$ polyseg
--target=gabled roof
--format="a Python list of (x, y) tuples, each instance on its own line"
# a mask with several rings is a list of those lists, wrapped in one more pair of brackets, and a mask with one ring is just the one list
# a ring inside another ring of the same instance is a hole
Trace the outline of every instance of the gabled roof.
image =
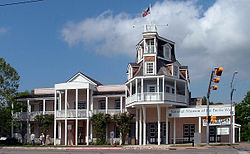
[(140, 65), (136, 63), (129, 63), (129, 65), (131, 65), (133, 67), (139, 67)]
[(80, 72), (77, 73), (66, 82), (73, 82), (75, 80), (79, 79), (80, 77), (86, 80), (95, 85), (99, 85), (97, 86), (102, 85), (101, 83), (86, 75)]

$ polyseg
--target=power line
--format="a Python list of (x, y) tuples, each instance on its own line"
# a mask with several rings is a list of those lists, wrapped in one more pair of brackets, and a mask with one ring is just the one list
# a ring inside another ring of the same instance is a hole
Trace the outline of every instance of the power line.
[(30, 0), (28, 1), (23, 1), (10, 3), (0, 4), (0, 7), (12, 5), (15, 5), (24, 4), (36, 2), (42, 1), (44, 0)]

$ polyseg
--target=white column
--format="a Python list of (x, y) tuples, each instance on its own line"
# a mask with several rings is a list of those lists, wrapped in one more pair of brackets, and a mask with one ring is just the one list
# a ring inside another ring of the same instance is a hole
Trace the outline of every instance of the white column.
[(162, 86), (163, 86), (162, 89), (162, 93), (163, 91), (162, 95), (162, 99), (164, 102), (165, 96), (165, 77), (163, 77)]
[(106, 95), (106, 108), (105, 106), (106, 112), (105, 112), (107, 115), (108, 111), (108, 97)]
[(90, 92), (91, 92), (90, 98), (91, 102), (91, 106), (90, 109), (92, 112), (93, 114), (93, 91), (92, 88)]
[(61, 123), (62, 125), (61, 121), (58, 121), (58, 137), (61, 141), (62, 135), (62, 128), (61, 130), (62, 126)]
[(75, 132), (75, 145), (78, 145), (78, 119), (76, 118)]
[(136, 144), (138, 144), (138, 109), (136, 107), (136, 118), (135, 131), (136, 140)]
[(90, 138), (92, 142), (93, 140), (93, 124), (91, 120), (90, 122)]
[(60, 112), (62, 108), (62, 95), (60, 91), (59, 92), (59, 101), (58, 106)]
[(166, 144), (170, 144), (168, 142), (169, 133), (168, 135), (168, 115), (169, 117), (168, 112), (168, 107), (166, 107)]
[(174, 141), (173, 141), (175, 145), (176, 141), (176, 118), (174, 116), (174, 122), (173, 135)]
[(87, 92), (87, 119), (89, 116), (89, 95), (90, 91), (88, 87)]
[(65, 91), (65, 118), (67, 118), (67, 103), (68, 105), (67, 96), (67, 88)]
[(140, 125), (140, 130), (139, 134), (140, 136), (139, 141), (139, 145), (142, 145), (142, 109), (140, 107), (140, 123), (139, 121)]
[(45, 115), (46, 107), (46, 101), (47, 100), (43, 99), (43, 115)]
[(240, 141), (240, 126), (239, 128), (239, 143)]
[(143, 90), (144, 88), (143, 85), (144, 87), (143, 82), (143, 78), (141, 78), (141, 98), (142, 102), (144, 99)]
[(132, 96), (132, 80), (130, 83), (130, 96)]
[(135, 82), (135, 90), (136, 100), (138, 100), (138, 79), (136, 77)]
[(199, 122), (198, 123), (199, 128), (198, 126), (199, 129), (200, 130), (198, 130), (200, 134), (201, 132), (201, 117), (198, 117)]
[[(30, 123), (28, 118), (27, 121), (27, 142), (30, 142)], [(28, 113), (30, 116), (31, 109), (30, 102), (31, 101), (27, 100), (27, 105)]]
[(67, 145), (67, 119), (65, 117), (65, 145)]
[(68, 105), (67, 96), (67, 88), (65, 91), (65, 145), (67, 145), (67, 103)]
[(86, 144), (89, 145), (89, 118), (87, 118), (87, 129), (86, 133), (87, 135), (87, 139)]
[[(57, 130), (56, 125), (56, 112), (57, 98), (57, 90), (55, 90), (54, 93), (54, 145), (56, 145), (56, 128)], [(45, 114), (45, 103), (46, 103), (44, 98), (43, 101), (43, 114)]]
[(175, 93), (174, 92), (175, 95), (175, 102), (176, 100), (176, 90), (177, 92), (176, 87), (176, 80), (174, 80), (174, 87), (175, 91), (174, 89)]
[(160, 133), (160, 125), (161, 127), (160, 123), (160, 119), (161, 121), (160, 116), (161, 114), (160, 107), (158, 104), (157, 106), (158, 120), (158, 145), (160, 145), (161, 138)]
[[(13, 119), (11, 121), (11, 136), (13, 139), (14, 135), (14, 132)], [(11, 117), (13, 117), (13, 115), (14, 105), (12, 101), (11, 106)]]
[(188, 97), (187, 92), (187, 82), (185, 82), (185, 102), (186, 104), (188, 102), (187, 98), (188, 99), (187, 95)]
[(146, 145), (146, 107), (145, 106), (141, 107), (143, 108), (143, 145)]
[(233, 145), (235, 142), (235, 114), (233, 117)]
[(120, 112), (123, 113), (123, 100), (121, 95), (120, 98)]
[(157, 95), (158, 99), (160, 99), (159, 95), (160, 97), (159, 92), (159, 87), (160, 89), (159, 82), (159, 77), (157, 77)]
[[(89, 145), (89, 91), (90, 91), (88, 87), (87, 92), (87, 132), (86, 130), (87, 135), (87, 139), (86, 144)], [(107, 109), (106, 110), (107, 112)]]
[(78, 118), (78, 97), (79, 99), (78, 94), (78, 89), (76, 89), (76, 93), (75, 97), (76, 95), (75, 101), (76, 99), (76, 118)]

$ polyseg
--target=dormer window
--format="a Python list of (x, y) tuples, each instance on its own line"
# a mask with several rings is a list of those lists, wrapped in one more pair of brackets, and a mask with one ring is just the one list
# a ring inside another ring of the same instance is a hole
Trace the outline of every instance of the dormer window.
[(155, 49), (154, 44), (155, 46), (153, 38), (152, 40), (146, 40), (147, 44), (146, 42), (146, 48), (145, 53), (155, 53)]
[(147, 62), (145, 63), (146, 67), (146, 71), (145, 69), (146, 74), (154, 74), (154, 62)]
[(179, 70), (178, 66), (174, 65), (173, 66), (173, 76), (177, 76), (178, 78)]
[(168, 60), (172, 59), (171, 58), (171, 48), (169, 44), (165, 44), (163, 47), (163, 58), (167, 59)]
[(142, 58), (142, 48), (141, 45), (138, 49), (138, 63)]

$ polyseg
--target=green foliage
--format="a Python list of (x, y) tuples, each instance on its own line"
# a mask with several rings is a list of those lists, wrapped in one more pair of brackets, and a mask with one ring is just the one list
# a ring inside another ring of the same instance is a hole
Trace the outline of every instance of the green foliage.
[(11, 114), (11, 104), (14, 103), (15, 103), (15, 99), (19, 85), (19, 81), (20, 77), (15, 69), (2, 58), (0, 56), (0, 118), (0, 128), (2, 128), (5, 134), (3, 135), (6, 135), (10, 133), (11, 123), (12, 119)]
[(126, 136), (128, 135), (130, 127), (130, 124), (133, 117), (131, 114), (121, 113), (122, 114), (118, 114), (113, 116), (113, 120), (115, 121), (118, 128), (119, 129), (122, 136), (121, 135), (122, 139), (122, 144), (126, 143), (125, 142)]
[(241, 139), (242, 141), (246, 141), (250, 140), (250, 120), (249, 122), (250, 118), (250, 91), (248, 91), (247, 94), (242, 102), (237, 104), (235, 108), (236, 112), (236, 123), (240, 124), (241, 126)]
[(91, 120), (94, 122), (94, 131), (97, 139), (96, 143), (100, 145), (101, 144), (105, 144), (106, 140), (106, 129), (107, 125), (111, 120), (111, 116), (108, 114), (98, 113), (100, 114), (94, 114)]
[(11, 126), (11, 118), (12, 120), (11, 116), (11, 112), (10, 108), (2, 108), (0, 111), (0, 126), (3, 130), (4, 133), (7, 133), (5, 134), (0, 134), (4, 136), (5, 136), (9, 134)]
[(46, 114), (44, 115), (36, 115), (34, 119), (37, 123), (39, 127), (39, 131), (45, 134), (45, 137), (47, 133), (48, 133), (52, 126), (54, 119), (54, 115), (50, 115)]
[(0, 106), (3, 107), (10, 107), (11, 105), (11, 103), (13, 103), (15, 99), (19, 85), (19, 81), (20, 77), (15, 69), (2, 58), (0, 56)]

